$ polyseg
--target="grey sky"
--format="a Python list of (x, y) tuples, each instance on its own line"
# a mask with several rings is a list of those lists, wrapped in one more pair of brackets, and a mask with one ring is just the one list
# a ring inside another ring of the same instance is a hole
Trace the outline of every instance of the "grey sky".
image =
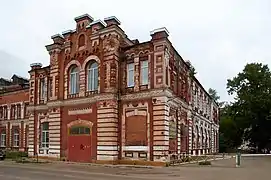
[(33, 62), (42, 62), (43, 65), (48, 65), (49, 61), (49, 56), (44, 46), (51, 43), (51, 35), (62, 32), (68, 29), (75, 29), (75, 24), (74, 17), (87, 13), (96, 19), (103, 19), (106, 17), (114, 15), (122, 22), (121, 26), (131, 39), (137, 38), (141, 41), (146, 41), (150, 39), (150, 31), (156, 28), (166, 26), (170, 33), (170, 39), (175, 47), (183, 58), (191, 61), (198, 73), (196, 76), (206, 89), (211, 87), (217, 90), (223, 101), (233, 99), (227, 95), (226, 88), (226, 79), (231, 78), (241, 71), (246, 63), (251, 62), (260, 62), (271, 65), (271, 55), (269, 51), (271, 43), (271, 0), (265, 0), (180, 0), (138, 0), (134, 1), (114, 0), (100, 0), (96, 1), (84, 0), (49, 0), (45, 1), (29, 0), (8, 0), (1, 2), (0, 13), (1, 21), (0, 36), (0, 58), (1, 62), (0, 71), (0, 76), (8, 78), (14, 73), (24, 76), (28, 76), (29, 64)]

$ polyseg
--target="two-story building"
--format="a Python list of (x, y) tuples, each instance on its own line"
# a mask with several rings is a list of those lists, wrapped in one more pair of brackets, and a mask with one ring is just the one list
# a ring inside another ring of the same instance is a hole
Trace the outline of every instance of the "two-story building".
[(2, 85), (0, 91), (0, 149), (7, 149), (12, 150), (27, 151), (28, 143), (27, 139), (28, 135), (28, 117), (26, 111), (29, 99), (29, 91), (28, 80), (18, 76), (14, 75), (10, 80), (3, 79)]
[(190, 63), (184, 60), (175, 49), (168, 38), (169, 33), (166, 28), (154, 29), (150, 34), (150, 41), (140, 42), (136, 39), (132, 41), (120, 27), (120, 21), (115, 17), (110, 17), (94, 21), (90, 15), (86, 14), (75, 18), (76, 26), (75, 30), (68, 30), (52, 36), (53, 43), (46, 46), (51, 59), (49, 66), (44, 67), (39, 63), (31, 64), (29, 87), (29, 105), (27, 109), (29, 115), (28, 128), (28, 151), (30, 156), (36, 155), (53, 158), (64, 158), (70, 161), (105, 163), (120, 163), (135, 160), (149, 161), (153, 164), (163, 164), (167, 162), (170, 154), (181, 155), (197, 155), (218, 152), (218, 107), (191, 72), (192, 67)]

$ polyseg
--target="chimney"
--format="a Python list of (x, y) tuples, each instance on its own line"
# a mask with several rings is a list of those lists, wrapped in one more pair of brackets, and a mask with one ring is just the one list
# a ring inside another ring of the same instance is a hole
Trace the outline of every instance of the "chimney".
[(108, 25), (106, 26), (116, 25), (118, 26), (122, 23), (114, 16), (109, 16), (111, 17), (104, 18), (104, 22)]
[(34, 70), (42, 68), (42, 64), (40, 63), (32, 63), (31, 65), (30, 63), (31, 70)]
[(154, 30), (150, 32), (150, 34), (152, 38), (152, 40), (157, 40), (161, 39), (166, 38), (170, 35), (169, 34), (168, 30), (164, 27), (156, 29), (154, 29)]

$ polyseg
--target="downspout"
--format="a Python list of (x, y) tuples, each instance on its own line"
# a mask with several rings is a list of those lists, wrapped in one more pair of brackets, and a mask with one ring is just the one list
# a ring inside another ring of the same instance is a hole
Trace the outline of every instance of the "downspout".
[(122, 139), (121, 136), (122, 126), (121, 109), (121, 78), (122, 80), (121, 75), (121, 64), (122, 58), (119, 58), (118, 65), (118, 79), (117, 83), (118, 81), (117, 88), (117, 106), (118, 122), (118, 144), (117, 142), (118, 146), (118, 160), (121, 160), (122, 154), (121, 155), (122, 149), (121, 143)]

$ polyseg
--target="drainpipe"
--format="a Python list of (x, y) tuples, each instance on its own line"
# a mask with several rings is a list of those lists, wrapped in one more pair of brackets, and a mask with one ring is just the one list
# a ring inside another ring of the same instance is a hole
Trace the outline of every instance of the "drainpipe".
[(121, 155), (122, 150), (122, 146), (120, 145), (122, 145), (121, 141), (122, 141), (121, 135), (122, 127), (121, 108), (121, 79), (122, 81), (121, 74), (121, 64), (122, 58), (119, 58), (118, 65), (118, 79), (117, 83), (118, 81), (117, 88), (117, 106), (118, 122), (118, 144), (117, 142), (118, 146), (118, 160), (121, 160), (122, 154)]

